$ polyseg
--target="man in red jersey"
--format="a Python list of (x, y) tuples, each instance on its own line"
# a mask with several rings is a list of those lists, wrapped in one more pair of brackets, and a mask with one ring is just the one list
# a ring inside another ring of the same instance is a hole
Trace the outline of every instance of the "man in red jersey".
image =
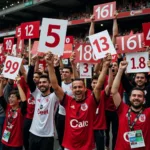
[(65, 127), (65, 133), (63, 141), (63, 146), (68, 149), (71, 150), (93, 150), (94, 146), (93, 141), (94, 143), (93, 130), (93, 123), (95, 116), (95, 112), (100, 99), (100, 92), (101, 92), (107, 71), (110, 64), (111, 58), (109, 54), (105, 58), (102, 71), (98, 79), (98, 82), (96, 86), (91, 94), (87, 93), (87, 91), (84, 83), (82, 79), (75, 79), (72, 84), (73, 98), (69, 96), (64, 93), (62, 88), (58, 85), (56, 77), (54, 70), (53, 61), (53, 57), (52, 53), (49, 52), (46, 56), (46, 61), (48, 65), (49, 75), (50, 81), (51, 79), (51, 84), (55, 92), (59, 99), (61, 104), (65, 107), (66, 112)]
[(127, 105), (122, 102), (120, 94), (118, 91), (120, 85), (120, 81), (123, 73), (127, 66), (127, 62), (126, 61), (122, 61), (120, 64), (120, 66), (117, 74), (114, 80), (111, 90), (114, 102), (117, 108), (117, 111), (119, 119), (119, 123), (118, 134), (116, 143), (115, 150), (130, 150), (136, 148), (136, 150), (150, 150), (150, 145), (149, 141), (150, 137), (150, 130), (149, 126), (150, 122), (150, 108), (144, 108), (145, 98), (145, 94), (143, 90), (137, 87), (133, 89), (132, 90), (130, 96), (130, 106)]

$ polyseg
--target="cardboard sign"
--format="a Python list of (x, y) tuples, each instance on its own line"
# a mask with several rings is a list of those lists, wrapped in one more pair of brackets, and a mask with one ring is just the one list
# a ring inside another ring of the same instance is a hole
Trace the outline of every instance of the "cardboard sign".
[(64, 52), (62, 58), (67, 59), (65, 58), (70, 58), (71, 54), (72, 54), (73, 46), (72, 44), (65, 44)]
[(16, 38), (20, 38), (21, 36), (21, 26), (17, 26), (19, 27), (16, 27)]
[(74, 42), (74, 37), (72, 36), (66, 36), (65, 43), (66, 44), (73, 44)]
[(144, 36), (145, 45), (148, 46), (150, 46), (150, 22), (148, 23), (144, 23), (142, 24), (143, 28)]
[(14, 37), (7, 37), (9, 38), (4, 38), (3, 46), (5, 54), (6, 53), (10, 53), (11, 54), (14, 43)]
[(95, 21), (96, 20), (104, 20), (113, 19), (114, 17), (114, 13), (116, 9), (116, 2), (110, 2), (112, 3), (107, 3), (99, 5), (95, 5), (94, 8)]
[(105, 57), (107, 53), (110, 53), (112, 55), (116, 54), (116, 51), (109, 35), (107, 30), (100, 32), (96, 34), (89, 36), (89, 38), (91, 45), (93, 49), (93, 51), (97, 59), (100, 59)]
[(150, 70), (148, 66), (147, 65), (148, 59), (149, 61), (149, 56), (148, 52), (139, 52), (137, 53), (127, 53), (126, 56), (126, 60), (128, 63), (127, 69), (127, 73), (131, 73), (142, 72), (149, 72)]
[(13, 80), (17, 77), (22, 61), (22, 59), (17, 57), (9, 56), (7, 56), (5, 62), (4, 66), (3, 71), (2, 73), (5, 78), (13, 79)]
[(66, 35), (66, 33), (68, 22), (67, 20), (51, 19), (43, 18), (41, 30), (41, 32), (39, 44), (39, 49), (37, 49), (41, 52), (46, 52), (51, 51), (53, 54), (61, 56), (62, 55), (63, 55), (65, 39)]
[(92, 78), (92, 64), (84, 63), (80, 63), (80, 78)]
[(74, 50), (76, 54), (76, 58), (75, 62), (82, 62), (94, 64), (92, 63), (98, 63), (99, 61), (99, 59), (96, 59), (96, 55), (95, 57), (91, 44), (76, 44)]
[(17, 46), (16, 47), (17, 53), (19, 53), (23, 52), (24, 48), (24, 40), (20, 38), (18, 38), (17, 41)]
[(39, 38), (39, 33), (40, 21), (34, 21), (36, 22), (32, 22), (22, 23), (21, 26), (21, 39), (26, 39)]
[(3, 43), (0, 43), (0, 54), (3, 54)]
[(146, 49), (143, 47), (144, 37), (143, 39), (143, 35), (142, 33), (140, 34), (136, 34), (125, 36), (117, 37), (117, 52), (118, 54), (127, 53), (135, 52), (139, 51), (143, 51)]

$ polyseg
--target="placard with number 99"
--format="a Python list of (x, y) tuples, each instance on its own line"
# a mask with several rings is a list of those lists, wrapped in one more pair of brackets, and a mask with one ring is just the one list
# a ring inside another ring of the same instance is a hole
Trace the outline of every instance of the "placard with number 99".
[(147, 63), (149, 60), (149, 56), (148, 52), (139, 52), (137, 53), (127, 53), (126, 56), (126, 60), (128, 63), (127, 69), (127, 73), (131, 73), (142, 72), (149, 72), (150, 70), (148, 66), (147, 67)]
[(41, 52), (46, 52), (51, 51), (53, 54), (60, 55), (60, 56), (63, 55), (65, 39), (66, 35), (68, 21), (66, 20), (53, 19), (43, 18), (42, 23), (40, 38), (38, 51), (39, 50)]
[(93, 50), (90, 44), (76, 44), (74, 50), (76, 54), (76, 58), (75, 62), (81, 62), (94, 63), (98, 63), (99, 61), (94, 54)]
[(114, 13), (116, 9), (116, 2), (110, 2), (112, 3), (107, 3), (99, 5), (96, 5), (95, 4), (94, 9), (95, 20), (106, 20), (114, 18)]
[(22, 60), (21, 58), (11, 56), (7, 56), (5, 62), (2, 74), (3, 74), (5, 78), (13, 79), (13, 80), (17, 77), (20, 67)]

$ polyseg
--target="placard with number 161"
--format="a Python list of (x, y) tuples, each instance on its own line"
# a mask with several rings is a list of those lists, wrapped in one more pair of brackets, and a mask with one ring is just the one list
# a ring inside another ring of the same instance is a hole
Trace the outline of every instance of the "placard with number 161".
[(22, 59), (17, 57), (7, 56), (5, 62), (4, 66), (3, 71), (2, 73), (5, 78), (13, 79), (13, 80), (17, 77), (22, 61)]

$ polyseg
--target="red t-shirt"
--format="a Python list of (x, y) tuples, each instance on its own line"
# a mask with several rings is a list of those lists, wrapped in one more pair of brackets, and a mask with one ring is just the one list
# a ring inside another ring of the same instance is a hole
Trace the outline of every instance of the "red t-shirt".
[(35, 106), (35, 102), (34, 98), (31, 93), (29, 87), (26, 82), (24, 78), (22, 76), (21, 79), (20, 84), (26, 96), (27, 100), (27, 112), (25, 116), (25, 118), (32, 119), (33, 119), (34, 112)]
[[(127, 132), (131, 131), (130, 130), (128, 124), (128, 114), (129, 106), (121, 102), (121, 103), (117, 111), (119, 119), (119, 123), (118, 134), (116, 144), (115, 150), (131, 150), (130, 145), (130, 143), (128, 141)], [(145, 143), (146, 147), (142, 148), (137, 148), (134, 150), (150, 150), (150, 141), (149, 143), (150, 137), (150, 108), (146, 108), (142, 113), (139, 118), (134, 127), (134, 130), (142, 130), (143, 136)], [(131, 111), (131, 125), (132, 123), (137, 115), (137, 114)]]
[(107, 126), (106, 123), (105, 108), (105, 100), (107, 97), (104, 90), (102, 92), (101, 90), (100, 101), (100, 102), (96, 110), (96, 114), (95, 117), (96, 117), (94, 121), (94, 128), (93, 126), (94, 130), (105, 130)]
[(76, 100), (71, 97), (67, 95), (65, 95), (65, 97), (63, 101), (62, 100), (62, 104), (65, 108), (66, 112), (65, 129), (65, 132), (62, 145), (70, 150), (91, 150), (94, 148), (93, 141), (94, 143), (93, 128), (93, 122), (97, 105), (95, 100), (93, 94), (86, 93), (88, 95), (84, 101), (80, 102), (76, 102)]
[[(115, 107), (114, 102), (112, 96), (111, 95), (107, 97), (106, 96), (105, 103), (105, 110), (112, 111), (116, 111), (116, 105)], [(124, 90), (121, 82), (119, 89), (119, 92), (121, 96), (121, 98), (123, 98), (123, 94)], [(104, 87), (106, 87), (108, 83), (108, 76), (106, 76), (105, 81)]]
[[(10, 137), (8, 142), (5, 142), (2, 138), (2, 143), (6, 145), (7, 146), (14, 147), (18, 147), (23, 146), (23, 125), (24, 117), (21, 112), (21, 108), (19, 108), (16, 110), (17, 111), (13, 113), (13, 115), (10, 114), (12, 113), (11, 108), (8, 104), (7, 106), (6, 113), (6, 117), (4, 123), (3, 130), (3, 134), (6, 128), (7, 131), (10, 131)], [(10, 115), (12, 116), (10, 120), (9, 118), (10, 121), (11, 119), (11, 122), (12, 123), (8, 122), (8, 118), (10, 117)]]

